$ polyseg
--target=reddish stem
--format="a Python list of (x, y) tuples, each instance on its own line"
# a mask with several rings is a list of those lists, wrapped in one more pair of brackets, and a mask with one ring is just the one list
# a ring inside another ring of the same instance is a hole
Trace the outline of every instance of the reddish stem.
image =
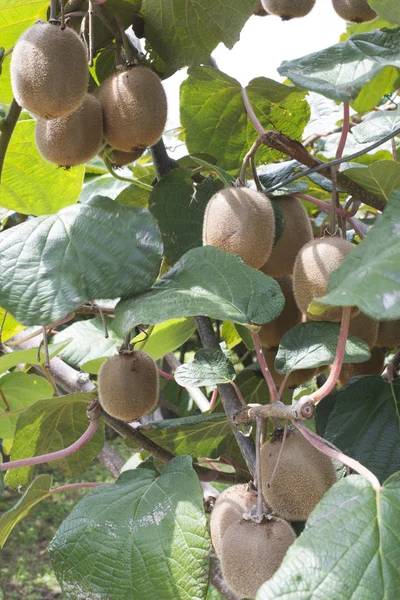
[(361, 240), (364, 239), (365, 236), (363, 232), (359, 226), (356, 219), (352, 218), (349, 218), (348, 221), (351, 226), (355, 231), (357, 233)]
[(173, 380), (174, 380), (174, 376), (171, 374), (164, 371), (160, 369), (158, 369), (158, 372), (160, 376), (166, 379)]
[[(294, 193), (289, 195), (292, 197), (296, 197), (307, 201), (319, 207), (325, 212), (330, 214), (332, 209), (332, 205), (321, 200), (315, 198), (309, 195), (300, 193)], [(348, 218), (349, 216), (353, 216), (352, 214), (347, 212), (341, 208), (336, 208), (336, 214)]]
[(230, 382), (234, 388), (241, 403), (244, 408), (247, 408), (247, 404), (243, 397), (243, 396), (239, 388), (235, 382), (233, 381)]
[(325, 384), (312, 395), (315, 404), (327, 396), (334, 388), (339, 377), (343, 362), (345, 352), (345, 348), (348, 335), (351, 312), (351, 307), (343, 307), (341, 325), (335, 357), (330, 374)]
[(335, 157), (336, 159), (340, 159), (342, 157), (350, 127), (350, 110), (349, 103), (345, 102), (343, 105), (343, 122), (341, 135)]
[(257, 359), (259, 363), (262, 372), (268, 386), (272, 403), (278, 401), (278, 395), (275, 383), (271, 374), (268, 368), (265, 357), (263, 352), (258, 334), (253, 332), (251, 333), (255, 348), (256, 352)]
[(101, 485), (109, 485), (109, 483), (107, 482), (84, 482), (82, 483), (77, 483), (61, 486), (49, 491), (48, 495), (52, 495), (52, 494), (64, 491), (68, 491), (73, 489), (82, 488), (92, 488), (97, 487)]
[(42, 455), (0, 464), (0, 471), (6, 471), (10, 469), (31, 466), (62, 459), (80, 450), (95, 434), (99, 426), (99, 420), (91, 421), (87, 429), (84, 433), (78, 440), (68, 447), (59, 451)]
[(211, 410), (214, 408), (216, 401), (218, 397), (218, 390), (219, 389), (215, 388), (212, 393), (212, 394), (210, 402), (209, 410)]
[(265, 131), (258, 119), (252, 107), (245, 88), (242, 88), (241, 91), (242, 96), (247, 113), (254, 127), (259, 135), (264, 135)]
[(376, 476), (359, 462), (341, 452), (341, 451), (329, 445), (319, 436), (313, 432), (300, 422), (295, 420), (294, 424), (296, 427), (311, 444), (320, 451), (330, 457), (341, 462), (348, 467), (357, 472), (362, 476), (369, 481), (373, 488), (377, 491), (381, 489), (380, 483)]
[(286, 373), (284, 378), (279, 388), (278, 396), (278, 400), (280, 400), (284, 391), (287, 381), (290, 375), (290, 372), (289, 372), (287, 373)]

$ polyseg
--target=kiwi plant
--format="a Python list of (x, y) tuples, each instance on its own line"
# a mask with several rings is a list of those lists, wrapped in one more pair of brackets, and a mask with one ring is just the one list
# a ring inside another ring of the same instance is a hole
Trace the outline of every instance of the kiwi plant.
[(396, 348), (400, 346), (400, 320), (387, 320), (385, 321), (380, 321), (379, 324), (378, 334), (376, 343), (376, 347), (390, 349)]
[(142, 351), (136, 350), (129, 354), (119, 354), (106, 360), (101, 367), (98, 376), (98, 384), (99, 402), (106, 413), (115, 418), (125, 421), (133, 421), (154, 410), (158, 400), (158, 372), (156, 364), (150, 355)]
[(268, 16), (269, 13), (265, 10), (262, 4), (261, 0), (257, 0), (253, 13), (254, 15), (259, 16)]
[(244, 513), (249, 513), (251, 509), (256, 503), (256, 494), (250, 490), (247, 484), (238, 484), (226, 488), (218, 497), (212, 511), (210, 521), (210, 529), (212, 544), (217, 555), (220, 556), (222, 539), (227, 529), (242, 519)]
[(282, 210), (284, 221), (284, 225), (283, 230), (277, 242), (273, 247), (268, 260), (261, 268), (262, 272), (271, 277), (278, 277), (292, 274), (296, 257), (300, 249), (308, 242), (313, 239), (311, 224), (306, 211), (298, 199), (284, 196), (276, 200), (272, 200)]
[[(323, 297), (328, 291), (328, 282), (330, 273), (338, 268), (345, 257), (352, 248), (352, 244), (346, 240), (337, 237), (314, 239), (302, 247), (296, 258), (293, 274), (293, 286), (294, 294), (298, 307), (306, 316), (308, 320), (340, 322), (342, 314), (342, 307), (330, 308), (320, 315), (311, 314), (308, 309), (314, 298)], [(352, 317), (359, 313), (359, 309), (355, 306), (352, 310)]]
[(280, 16), (283, 21), (291, 20), (292, 18), (303, 17), (310, 13), (315, 4), (315, 0), (262, 0), (263, 6), (268, 13), (275, 15)]
[(112, 149), (108, 144), (105, 148), (100, 151), (99, 155), (102, 159), (107, 152), (108, 159), (114, 168), (121, 168), (134, 162), (140, 158), (144, 152), (144, 149), (139, 149), (135, 151), (131, 152), (124, 152), (120, 150)]
[(167, 102), (165, 92), (159, 76), (149, 68), (141, 66), (134, 66), (118, 72), (107, 78), (100, 87), (99, 96), (104, 115), (104, 137), (111, 147), (124, 152), (139, 152), (156, 143), (161, 137), (166, 123), (167, 113)]
[(258, 333), (262, 346), (268, 348), (278, 347), (284, 334), (302, 321), (302, 314), (297, 305), (293, 293), (292, 277), (288, 275), (275, 278), (280, 287), (285, 299), (285, 304), (283, 310), (277, 318), (261, 326), (260, 330)]
[[(286, 387), (295, 387), (303, 384), (312, 379), (317, 373), (317, 368), (311, 368), (309, 369), (300, 369), (291, 372), (286, 382)], [(286, 375), (278, 372), (275, 368), (275, 359), (279, 348), (263, 348), (263, 350), (267, 365), (276, 385), (281, 385)]]
[(213, 195), (206, 207), (203, 223), (203, 245), (212, 245), (233, 254), (238, 254), (247, 265), (259, 269), (267, 260), (270, 254), (274, 240), (275, 224), (274, 212), (270, 200), (260, 192), (246, 188), (231, 187), (222, 190)]
[(332, 4), (335, 11), (344, 20), (356, 23), (361, 23), (373, 20), (378, 16), (370, 6), (366, 0), (332, 0)]
[(53, 119), (65, 116), (77, 110), (84, 100), (88, 85), (88, 67), (86, 50), (78, 35), (72, 30), (66, 27), (63, 31), (59, 25), (39, 21), (21, 35), (15, 45), (11, 59), (11, 85), (16, 100), (19, 105), (42, 119)]
[(264, 582), (271, 578), (279, 567), (288, 549), (295, 540), (296, 536), (291, 526), (281, 518), (273, 517), (272, 519), (259, 523), (244, 520), (238, 521), (228, 528), (222, 540), (221, 553), (221, 568), (223, 576), (229, 587), (232, 591), (242, 598), (255, 598), (258, 590)]
[[(318, 450), (298, 431), (287, 430), (286, 438), (283, 443), (283, 430), (277, 429), (271, 440), (262, 445), (260, 452), (260, 459), (262, 474), (262, 491), (265, 501), (281, 518), (291, 521), (305, 521), (326, 492), (336, 481), (336, 473), (331, 459)], [(275, 470), (279, 454), (279, 464)]]
[(91, 94), (87, 94), (81, 106), (72, 113), (66, 116), (51, 120), (37, 119), (35, 136), (37, 148), (42, 156), (48, 161), (60, 166), (69, 167), (87, 162), (95, 156), (102, 144), (103, 138), (103, 117), (102, 110), (99, 100)]
[(371, 356), (369, 360), (361, 363), (349, 363), (343, 364), (339, 377), (339, 382), (343, 385), (349, 381), (352, 377), (366, 375), (380, 375), (384, 369), (385, 357), (385, 349), (381, 348), (373, 348), (371, 351)]

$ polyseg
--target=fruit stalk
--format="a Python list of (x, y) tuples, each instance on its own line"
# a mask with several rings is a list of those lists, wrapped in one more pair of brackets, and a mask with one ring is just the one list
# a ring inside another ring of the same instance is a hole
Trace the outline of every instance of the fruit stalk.
[(241, 93), (247, 113), (254, 127), (259, 135), (264, 135), (265, 131), (258, 119), (252, 107), (245, 88), (241, 88)]
[(0, 123), (0, 182), (6, 153), (12, 134), (16, 125), (22, 109), (13, 98), (9, 111), (7, 115)]

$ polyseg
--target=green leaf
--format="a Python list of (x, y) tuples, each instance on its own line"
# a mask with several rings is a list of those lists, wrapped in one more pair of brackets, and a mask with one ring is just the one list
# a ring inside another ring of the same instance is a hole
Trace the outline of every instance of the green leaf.
[(19, 414), (24, 412), (29, 406), (43, 399), (52, 397), (53, 393), (53, 388), (47, 380), (37, 375), (33, 375), (20, 372), (15, 372), (4, 375), (0, 379), (0, 389), (6, 400), (13, 415), (9, 416), (5, 408), (4, 403), (0, 394), (0, 438), (13, 438)]
[(197, 156), (191, 155), (190, 157), (194, 162), (208, 171), (215, 172), (224, 184), (224, 187), (229, 187), (235, 183), (235, 178), (227, 172), (222, 169), (221, 168), (202, 159)]
[[(187, 146), (191, 154), (196, 153), (207, 153), (216, 158), (218, 166), (226, 170), (237, 170), (246, 154), (258, 136), (247, 114), (241, 93), (241, 86), (238, 81), (215, 69), (204, 67), (195, 67), (188, 70), (188, 77), (181, 86), (180, 110), (182, 124), (185, 129)], [(309, 118), (309, 107), (304, 98), (304, 92), (296, 88), (284, 85), (266, 78), (258, 78), (250, 82), (246, 89), (250, 101), (258, 119), (266, 129), (278, 130), (295, 139), (300, 139)], [(273, 162), (283, 155), (266, 147), (262, 146), (258, 151), (256, 157), (258, 163)]]
[(400, 127), (400, 112), (399, 107), (393, 111), (382, 110), (371, 113), (366, 119), (351, 129), (353, 135), (357, 142), (362, 143), (369, 143), (374, 142), (391, 133)]
[(239, 373), (236, 382), (239, 387), (243, 397), (247, 404), (266, 404), (270, 402), (270, 394), (264, 377), (260, 369), (255, 364), (254, 369), (252, 366), (245, 369)]
[(25, 326), (17, 322), (11, 314), (9, 313), (6, 314), (6, 311), (0, 307), (0, 323), (2, 324), (1, 337), (3, 343), (5, 343), (25, 328)]
[(398, 533), (398, 516), (400, 508), (400, 475), (396, 474), (387, 481), (382, 489), (375, 491), (366, 480), (359, 476), (346, 477), (332, 487), (311, 514), (306, 528), (289, 549), (280, 568), (271, 579), (262, 586), (257, 594), (257, 600), (295, 600), (317, 598), (332, 598), (344, 600), (374, 600), (381, 598), (387, 600), (397, 600), (400, 583), (400, 543)]
[[(333, 363), (336, 352), (340, 328), (340, 324), (325, 322), (309, 322), (299, 324), (286, 333), (282, 338), (275, 361), (275, 367), (278, 372), (285, 373), (295, 370), (312, 368)], [(370, 354), (367, 343), (356, 337), (347, 337), (344, 359), (344, 363), (355, 363), (364, 362), (370, 358)]]
[(187, 363), (180, 366), (176, 369), (174, 376), (178, 384), (184, 387), (189, 386), (197, 387), (206, 386), (214, 386), (221, 383), (229, 383), (236, 378), (236, 372), (228, 356), (220, 350), (205, 349), (201, 349), (196, 352), (192, 363)]
[(23, 495), (12, 508), (3, 514), (0, 519), (0, 549), (4, 547), (4, 545), (15, 526), (30, 513), (33, 507), (47, 497), (50, 487), (52, 479), (51, 475), (46, 474), (42, 474), (35, 479)]
[(79, 204), (61, 210), (58, 214), (29, 220), (0, 234), (0, 305), (8, 310), (21, 322), (31, 325), (48, 324), (64, 316), (85, 302), (98, 298), (111, 298), (124, 297), (143, 292), (149, 288), (157, 277), (161, 261), (162, 247), (158, 228), (151, 214), (145, 209), (135, 209), (121, 206), (107, 198), (97, 197), (88, 204)]
[(337, 446), (345, 453), (353, 457), (369, 469), (382, 481), (400, 469), (400, 381), (396, 379), (392, 385), (378, 376), (363, 376), (351, 381), (341, 389), (332, 393), (321, 402), (317, 411), (317, 432)]
[(385, 66), (400, 67), (400, 57), (397, 49), (400, 43), (400, 30), (376, 30), (351, 36), (347, 41), (337, 44), (326, 49), (291, 61), (284, 61), (278, 70), (279, 74), (288, 78), (295, 84), (308, 90), (316, 92), (337, 101), (348, 102), (355, 100), (363, 88), (378, 75)]
[(388, 204), (383, 214), (377, 218), (376, 222), (366, 238), (346, 256), (340, 267), (329, 276), (329, 290), (327, 295), (317, 300), (326, 304), (338, 306), (358, 306), (362, 312), (375, 319), (400, 319), (400, 274), (399, 270), (400, 258), (400, 190), (392, 193)]
[(262, 273), (244, 264), (238, 256), (230, 254), (213, 246), (206, 246), (188, 251), (175, 266), (156, 282), (149, 292), (128, 300), (119, 302), (116, 308), (116, 326), (124, 333), (129, 331), (136, 325), (141, 323), (156, 324), (168, 319), (199, 315), (207, 315), (216, 319), (227, 320), (246, 325), (254, 323), (261, 324), (274, 319), (279, 315), (283, 307), (284, 299), (279, 286), (275, 281)]
[[(290, 160), (279, 163), (264, 165), (258, 167), (257, 172), (262, 185), (267, 189), (283, 182), (292, 176), (306, 169), (298, 161)], [(283, 186), (270, 195), (276, 196), (285, 195), (290, 193), (303, 192), (309, 189), (308, 182), (304, 179), (300, 179)]]
[(220, 181), (209, 178), (194, 188), (188, 169), (173, 169), (167, 176), (162, 178), (154, 187), (149, 199), (149, 206), (152, 213), (157, 220), (162, 233), (165, 255), (170, 265), (174, 264), (184, 253), (193, 248), (202, 246), (202, 233), (204, 212), (208, 202), (215, 192), (224, 187)]
[(235, 327), (234, 324), (228, 321), (224, 321), (222, 325), (221, 334), (221, 338), (226, 344), (229, 350), (240, 344), (242, 340)]
[[(23, 413), (18, 420), (11, 455), (11, 461), (49, 453), (64, 449), (74, 443), (85, 432), (89, 425), (86, 413), (87, 406), (96, 397), (92, 394), (77, 393), (37, 402)], [(53, 463), (54, 467), (62, 470), (70, 477), (79, 475), (84, 472), (103, 447), (104, 441), (104, 431), (101, 425), (91, 440), (75, 453)], [(10, 487), (27, 486), (32, 478), (33, 467), (24, 467), (8, 470), (5, 480)]]
[(82, 203), (87, 203), (92, 199), (99, 195), (106, 196), (114, 201), (126, 188), (130, 187), (129, 182), (124, 181), (117, 179), (111, 175), (106, 174), (99, 177), (93, 177), (89, 179), (87, 183), (84, 184), (79, 200)]
[(69, 598), (107, 598), (111, 600), (154, 600), (159, 597), (165, 600), (204, 600), (208, 589), (210, 543), (203, 506), (201, 487), (187, 455), (172, 460), (158, 477), (152, 470), (144, 468), (125, 471), (114, 484), (101, 486), (88, 492), (62, 524), (52, 541), (49, 549), (53, 568), (63, 590)]
[(65, 207), (75, 203), (78, 199), (81, 191), (84, 173), (83, 165), (66, 170), (49, 163), (42, 158), (37, 150), (34, 136), (35, 120), (25, 120), (17, 123), (7, 150), (0, 186), (1, 205), (6, 208), (11, 209), (23, 214), (43, 215), (55, 213)]
[[(177, 349), (189, 339), (196, 329), (196, 325), (193, 318), (179, 318), (177, 319), (172, 319), (156, 325), (148, 338), (144, 347), (144, 351), (152, 356), (154, 360), (158, 360), (167, 354)], [(144, 341), (146, 335), (140, 334), (131, 340), (134, 344), (139, 341)]]
[(253, 12), (254, 4), (253, 0), (242, 0), (233, 8), (230, 0), (221, 0), (217, 3), (212, 0), (203, 0), (194, 4), (188, 4), (187, 0), (143, 0), (141, 12), (145, 21), (145, 35), (150, 44), (168, 66), (168, 72), (172, 69), (176, 70), (182, 67), (208, 62), (211, 53), (221, 41), (230, 50), (239, 39), (240, 30)]
[(400, 8), (397, 0), (369, 0), (369, 4), (382, 19), (384, 19), (390, 23), (400, 25)]
[[(45, 361), (44, 351), (42, 349), (38, 360), (38, 348), (31, 348), (33, 349), (11, 352), (0, 357), (0, 374), (20, 364), (37, 365), (43, 365)], [(50, 359), (57, 355), (61, 350), (67, 346), (70, 340), (66, 337), (62, 341), (57, 338), (57, 344), (52, 344), (48, 346), (48, 354)]]
[(372, 109), (377, 105), (381, 103), (382, 98), (387, 94), (391, 94), (397, 89), (399, 74), (398, 69), (393, 67), (384, 67), (380, 72), (373, 80), (366, 84), (358, 95), (355, 101), (351, 103), (352, 108), (357, 112), (366, 112)]
[(371, 192), (375, 195), (383, 197), (387, 202), (392, 192), (400, 188), (400, 164), (390, 160), (379, 160), (364, 168), (352, 168), (342, 171), (346, 176), (357, 183), (366, 190)]

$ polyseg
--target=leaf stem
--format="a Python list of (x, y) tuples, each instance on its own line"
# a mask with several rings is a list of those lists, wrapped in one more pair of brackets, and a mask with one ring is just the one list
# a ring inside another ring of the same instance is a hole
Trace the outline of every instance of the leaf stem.
[(347, 139), (350, 127), (350, 110), (349, 103), (344, 102), (343, 107), (343, 122), (341, 135), (335, 157), (336, 159), (340, 159), (342, 157), (345, 146)]
[(1, 131), (0, 136), (0, 182), (1, 178), (3, 169), (4, 161), (7, 150), (12, 134), (16, 125), (22, 109), (13, 98), (7, 115), (2, 121)]
[(48, 496), (49, 496), (56, 493), (67, 491), (69, 491), (73, 489), (84, 488), (94, 488), (103, 485), (110, 485), (110, 483), (106, 482), (81, 482), (83, 483), (79, 483), (69, 484), (55, 488), (49, 491)]
[(247, 92), (246, 88), (241, 87), (241, 93), (246, 110), (247, 113), (254, 127), (259, 135), (265, 134), (265, 131), (258, 119), (251, 105)]
[(107, 169), (112, 176), (117, 179), (123, 181), (125, 181), (131, 184), (136, 185), (141, 188), (147, 191), (151, 192), (153, 188), (149, 185), (138, 180), (134, 178), (129, 178), (118, 175), (113, 169), (110, 162), (106, 155), (104, 155), (103, 160)]
[(257, 359), (264, 377), (268, 386), (272, 403), (278, 402), (278, 394), (275, 383), (271, 374), (268, 368), (259, 337), (257, 333), (251, 333), (254, 344), (256, 352)]

